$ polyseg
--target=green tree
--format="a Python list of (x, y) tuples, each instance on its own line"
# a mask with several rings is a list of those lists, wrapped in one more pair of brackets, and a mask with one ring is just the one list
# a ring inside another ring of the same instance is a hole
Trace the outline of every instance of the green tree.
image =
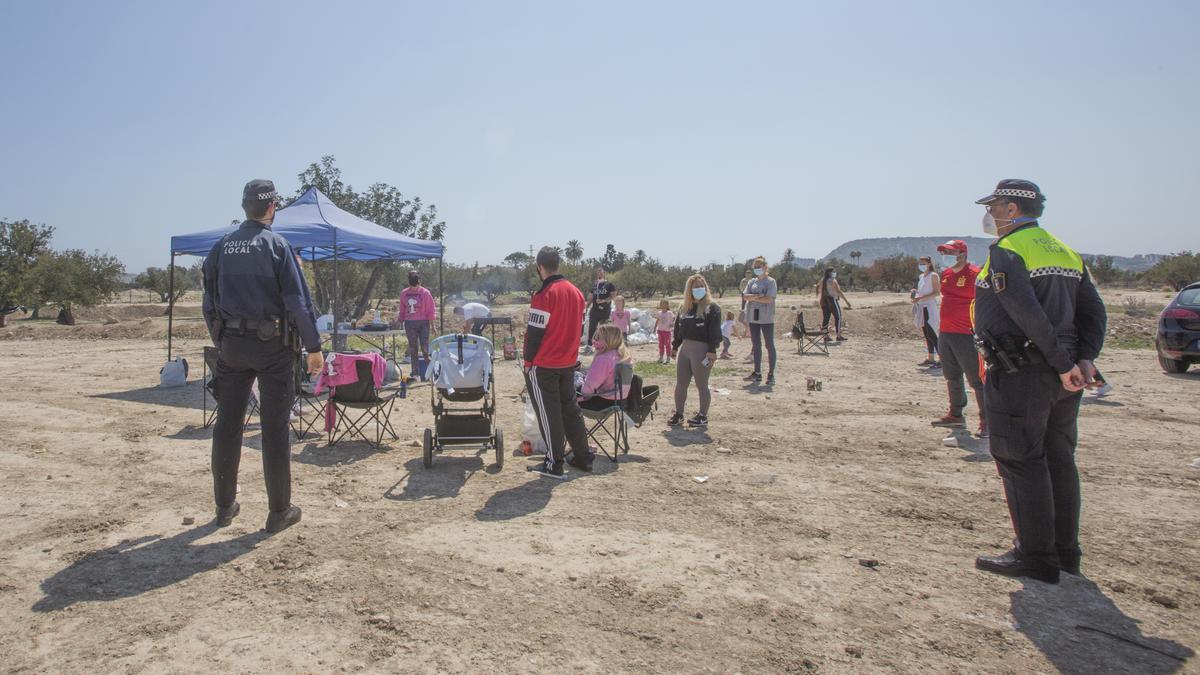
[[(50, 252), (49, 244), (55, 228), (44, 225), (35, 225), (27, 220), (14, 221), (0, 220), (0, 310), (19, 304), (26, 299), (30, 292), (30, 271), (40, 257)], [(0, 311), (0, 327), (5, 325), (4, 315)]]
[(506, 294), (520, 286), (524, 286), (522, 270), (519, 268), (509, 269), (497, 266), (484, 269), (473, 281), (472, 290), (484, 296), (489, 305), (494, 304), (499, 296)]
[(1194, 281), (1200, 281), (1200, 255), (1189, 251), (1183, 251), (1164, 259), (1145, 272), (1143, 278), (1151, 283), (1168, 285), (1177, 292)]
[[(447, 226), (438, 218), (436, 205), (425, 205), (419, 197), (406, 197), (395, 187), (382, 183), (374, 183), (361, 193), (342, 181), (341, 170), (336, 165), (334, 156), (330, 155), (308, 166), (298, 177), (301, 185), (296, 194), (300, 196), (311, 187), (315, 187), (341, 208), (362, 218), (403, 235), (424, 239), (443, 240)], [(341, 302), (338, 313), (341, 318), (356, 318), (362, 316), (369, 306), (377, 285), (387, 270), (396, 267), (393, 261), (355, 262), (342, 260), (337, 263)], [(317, 306), (325, 310), (332, 307), (333, 287), (332, 262), (315, 262), (311, 273), (315, 285), (314, 294)]]
[[(866, 271), (866, 276), (879, 287), (894, 292), (902, 292), (912, 288), (918, 275), (917, 266), (918, 262), (915, 257), (898, 254), (890, 257), (876, 259)], [(839, 268), (839, 283), (845, 288), (853, 287), (853, 280), (845, 281), (843, 269)]]
[(637, 264), (628, 264), (620, 270), (611, 275), (611, 280), (618, 289), (620, 294), (626, 297), (629, 302), (637, 302), (640, 298), (650, 296), (658, 289), (659, 282), (656, 274), (643, 265)]
[(516, 269), (521, 269), (535, 262), (534, 257), (525, 252), (517, 251), (506, 256), (502, 261)]
[(567, 243), (564, 253), (565, 258), (573, 264), (578, 264), (582, 258), (584, 253), (581, 243), (577, 240), (570, 240)]
[(627, 256), (623, 253), (618, 252), (613, 244), (607, 244), (604, 255), (600, 259), (599, 266), (609, 273), (618, 271), (626, 265)]
[(170, 276), (167, 269), (152, 266), (136, 276), (135, 283), (137, 287), (157, 294), (161, 302), (166, 303), (178, 301), (193, 286), (187, 270), (174, 266), (174, 297), (171, 296)]
[(52, 305), (60, 308), (59, 322), (69, 325), (75, 325), (73, 313), (74, 307), (91, 307), (106, 301), (120, 289), (124, 266), (117, 258), (96, 252), (91, 254), (77, 249), (60, 252), (49, 252), (42, 255), (31, 269), (33, 306)]

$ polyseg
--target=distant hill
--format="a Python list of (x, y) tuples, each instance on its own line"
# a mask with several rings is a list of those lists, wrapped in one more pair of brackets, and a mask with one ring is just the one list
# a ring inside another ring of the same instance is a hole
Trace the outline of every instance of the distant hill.
[[(844, 243), (827, 254), (822, 260), (837, 258), (851, 262), (850, 252), (859, 251), (863, 254), (858, 260), (859, 265), (868, 266), (877, 259), (890, 257), (899, 254), (917, 257), (924, 255), (936, 255), (936, 247), (951, 239), (960, 238), (968, 245), (968, 259), (977, 265), (982, 263), (986, 257), (988, 248), (992, 240), (984, 237), (902, 237), (859, 239)], [(1144, 254), (1130, 257), (1120, 256), (1112, 256), (1116, 268), (1129, 271), (1140, 272), (1147, 270), (1166, 256), (1158, 254)], [(1084, 258), (1091, 258), (1096, 256), (1084, 253)]]

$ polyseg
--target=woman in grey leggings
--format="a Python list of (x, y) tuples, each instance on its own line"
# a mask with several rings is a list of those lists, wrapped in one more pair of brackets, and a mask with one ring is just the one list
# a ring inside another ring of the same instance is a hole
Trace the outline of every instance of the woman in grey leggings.
[(709, 375), (717, 357), (717, 350), (721, 343), (721, 319), (720, 308), (712, 301), (707, 282), (701, 274), (689, 277), (685, 288), (683, 305), (675, 320), (672, 344), (672, 356), (676, 359), (677, 373), (675, 393), (675, 411), (667, 425), (674, 427), (683, 423), (688, 386), (694, 378), (699, 394), (699, 412), (686, 422), (690, 427), (705, 428), (711, 399), (708, 383)]

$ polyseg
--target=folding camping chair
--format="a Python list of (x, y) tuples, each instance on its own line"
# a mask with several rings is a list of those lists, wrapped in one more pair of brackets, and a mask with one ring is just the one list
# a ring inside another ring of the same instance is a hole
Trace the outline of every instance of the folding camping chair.
[[(215, 378), (213, 374), (218, 358), (218, 350), (214, 347), (203, 347), (202, 381), (202, 419), (204, 428), (210, 427), (215, 421), (219, 404), (218, 396), (215, 387)], [(248, 400), (246, 417), (243, 423), (244, 426), (249, 424), (253, 416), (259, 412), (259, 403), (252, 390)], [(210, 397), (212, 401), (211, 411), (209, 407)]]
[[(324, 405), (332, 406), (337, 421), (328, 431), (328, 445), (332, 446), (349, 436), (363, 440), (377, 448), (381, 446), (384, 434), (390, 435), (393, 440), (398, 440), (398, 435), (390, 423), (390, 414), (396, 398), (404, 396), (404, 386), (375, 388), (371, 361), (357, 360), (355, 364), (358, 377), (357, 382), (337, 386)], [(369, 423), (374, 423), (375, 431), (374, 440), (366, 434)], [(347, 413), (351, 410), (358, 412), (353, 418)]]
[[(633, 365), (627, 364), (617, 364), (614, 373), (614, 385), (619, 392), (622, 387), (627, 387), (628, 392), (624, 400), (614, 401), (612, 406), (602, 410), (596, 411), (580, 408), (583, 416), (596, 422), (587, 431), (588, 436), (612, 462), (617, 462), (618, 451), (627, 455), (629, 450), (628, 427), (631, 422), (634, 427), (639, 427), (648, 417), (652, 418), (657, 406), (657, 400), (660, 394), (660, 387), (652, 385), (643, 385), (641, 377), (633, 373)], [(613, 444), (612, 455), (604, 445), (604, 441), (600, 436), (601, 431)]]
[(827, 344), (830, 340), (828, 327), (815, 331), (806, 331), (803, 312), (799, 312), (795, 323), (792, 329), (792, 334), (797, 342), (797, 353), (801, 355), (808, 354), (818, 354), (829, 355)]
[(323, 423), (325, 416), (326, 397), (314, 393), (311, 387), (315, 385), (315, 381), (306, 378), (307, 363), (302, 355), (298, 355), (296, 368), (295, 401), (290, 426), (297, 440), (303, 439), (310, 433), (315, 431), (318, 424)]

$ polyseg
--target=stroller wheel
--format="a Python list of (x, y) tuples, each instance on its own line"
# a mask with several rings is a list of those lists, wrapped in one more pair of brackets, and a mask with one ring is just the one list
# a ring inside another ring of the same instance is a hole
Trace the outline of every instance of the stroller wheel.
[(432, 430), (428, 428), (424, 429), (423, 442), (423, 462), (426, 469), (432, 468), (433, 464), (433, 437)]
[(502, 429), (496, 428), (494, 439), (496, 464), (498, 468), (502, 468), (504, 463), (504, 451), (503, 434)]

